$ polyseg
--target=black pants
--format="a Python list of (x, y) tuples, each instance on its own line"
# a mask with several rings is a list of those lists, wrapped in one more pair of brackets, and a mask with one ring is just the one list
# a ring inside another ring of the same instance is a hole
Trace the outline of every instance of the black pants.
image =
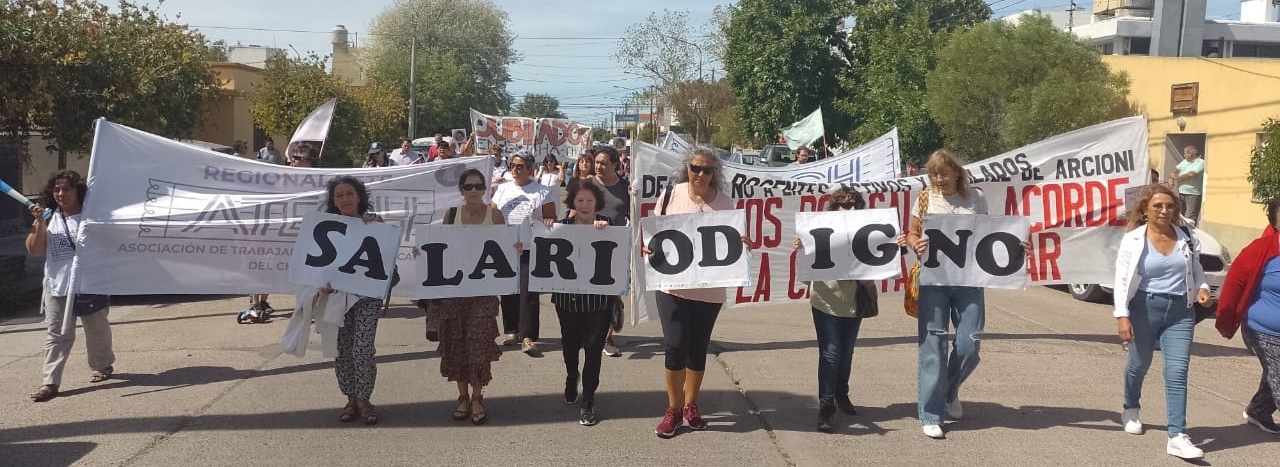
[(593, 395), (599, 384), (603, 350), (608, 330), (611, 324), (611, 313), (609, 308), (585, 312), (567, 311), (557, 307), (562, 336), (563, 354), (567, 375), (571, 377), (578, 377), (579, 351), (585, 350), (585, 360), (581, 373), (584, 395)]
[(537, 341), (539, 337), (540, 317), (540, 293), (528, 292), (529, 274), (529, 252), (525, 251), (521, 256), (519, 272), (519, 293), (500, 296), (503, 326), (505, 334), (517, 334), (524, 338), (528, 338)]
[(700, 372), (705, 371), (706, 357), (714, 325), (723, 303), (710, 303), (686, 299), (659, 291), (654, 294), (663, 332), (663, 342), (665, 354), (665, 368), (673, 372), (687, 369)]

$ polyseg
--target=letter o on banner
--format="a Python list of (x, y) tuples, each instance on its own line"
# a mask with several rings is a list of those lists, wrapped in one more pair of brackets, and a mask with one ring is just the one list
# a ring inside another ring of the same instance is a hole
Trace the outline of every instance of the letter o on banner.
[[(692, 265), (693, 259), (693, 241), (683, 233), (676, 230), (667, 230), (659, 232), (652, 236), (649, 247), (651, 251), (649, 258), (649, 264), (656, 271), (668, 275), (674, 275), (682, 272)], [(678, 263), (671, 263), (662, 247), (665, 241), (670, 241), (675, 246), (678, 256)]]
[[(976, 262), (983, 271), (996, 276), (1010, 276), (1025, 268), (1025, 254), (1020, 239), (1015, 235), (1005, 232), (993, 232), (980, 240), (976, 247)], [(1004, 246), (1009, 260), (1007, 265), (1003, 266), (998, 265), (994, 253), (997, 243)]]

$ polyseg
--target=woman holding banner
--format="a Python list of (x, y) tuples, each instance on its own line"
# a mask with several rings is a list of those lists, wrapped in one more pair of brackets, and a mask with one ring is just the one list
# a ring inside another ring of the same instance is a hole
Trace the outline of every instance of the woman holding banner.
[[(523, 151), (510, 157), (509, 166), (513, 182), (499, 185), (492, 197), (492, 207), (502, 212), (508, 225), (530, 226), (532, 222), (555, 221), (556, 217), (555, 200), (552, 195), (558, 192), (533, 180), (534, 160), (527, 152)], [(532, 356), (540, 352), (537, 346), (539, 327), (539, 293), (528, 291), (530, 253), (526, 250), (520, 255), (519, 284), (519, 293), (501, 296), (502, 317), (506, 334), (504, 345), (521, 343), (523, 352)]]
[[(918, 414), (925, 435), (939, 440), (946, 437), (942, 429), (944, 409), (947, 417), (957, 421), (964, 415), (958, 396), (961, 384), (971, 375), (979, 363), (980, 338), (985, 326), (985, 297), (983, 288), (960, 286), (923, 286), (919, 286), (918, 336)], [(924, 189), (912, 210), (910, 230), (899, 238), (899, 244), (910, 248), (922, 257), (927, 252), (929, 240), (922, 235), (923, 214), (947, 214), (988, 215), (988, 207), (983, 192), (969, 185), (968, 175), (954, 154), (941, 148), (931, 154), (925, 165), (932, 185)], [(948, 355), (947, 347), (950, 327), (953, 323), (955, 328), (954, 350)]]
[[(655, 300), (662, 327), (665, 358), (665, 378), (668, 400), (668, 407), (662, 420), (655, 430), (658, 437), (665, 439), (674, 437), (679, 427), (686, 422), (692, 430), (705, 430), (708, 426), (701, 416), (697, 402), (703, 380), (709, 344), (713, 328), (726, 297), (725, 288), (661, 290), (655, 292)], [(735, 209), (734, 203), (724, 190), (725, 183), (719, 159), (708, 148), (698, 147), (692, 151), (671, 179), (670, 186), (663, 195), (656, 215), (700, 213)], [(642, 246), (642, 254), (652, 254), (647, 246)], [(743, 237), (742, 241), (750, 246), (748, 239)]]
[[(452, 415), (454, 420), (470, 419), (473, 424), (479, 425), (487, 422), (487, 415), (483, 402), (483, 389), (492, 379), (491, 364), (500, 359), (501, 351), (495, 341), (499, 334), (496, 322), (499, 304), (496, 296), (441, 299), (437, 307), (438, 311), (440, 343), (437, 350), (440, 355), (440, 373), (450, 381), (456, 382), (459, 394), (457, 407)], [(460, 178), (459, 185), (464, 201), (462, 205), (448, 210), (443, 223), (450, 225), (501, 225), (505, 223), (502, 212), (484, 203), (487, 177), (478, 169), (467, 169)]]
[[(580, 425), (592, 426), (598, 423), (594, 411), (594, 394), (599, 385), (601, 363), (606, 335), (611, 325), (611, 312), (616, 296), (589, 294), (553, 293), (552, 298), (559, 319), (562, 336), (564, 361), (567, 373), (564, 392), (565, 404), (580, 403)], [(574, 213), (558, 222), (563, 224), (586, 225), (601, 229), (613, 223), (611, 219), (598, 213), (606, 206), (602, 188), (590, 182), (576, 182), (570, 184), (566, 202)], [(579, 377), (578, 361), (580, 350), (585, 350), (585, 362), (581, 371), (582, 393), (579, 399), (578, 385)]]
[[(348, 403), (340, 413), (339, 422), (349, 422), (359, 418), (363, 423), (371, 425), (378, 422), (379, 414), (369, 400), (374, 389), (377, 372), (375, 358), (375, 339), (382, 300), (370, 297), (356, 296), (349, 300), (354, 302), (344, 315), (344, 322), (337, 335), (337, 356), (335, 360), (335, 371), (340, 390), (348, 397)], [(353, 217), (364, 217), (366, 222), (380, 220), (371, 210), (368, 191), (363, 183), (354, 177), (344, 175), (330, 179), (326, 191), (326, 212)], [(346, 294), (326, 286), (319, 291), (327, 295)]]
[[(816, 281), (809, 283), (811, 297), (810, 301), (820, 357), (818, 368), (819, 404), (818, 430), (830, 434), (834, 429), (831, 421), (837, 409), (848, 415), (856, 415), (857, 411), (849, 397), (849, 383), (853, 353), (863, 317), (873, 316), (875, 287), (870, 281), (848, 280), (833, 280), (829, 281)], [(861, 195), (847, 187), (842, 187), (830, 194), (826, 211), (846, 211), (865, 208), (865, 201)], [(797, 250), (803, 245), (798, 237), (793, 240), (793, 250)]]
[(1149, 185), (1143, 188), (1133, 209), (1128, 215), (1128, 231), (1121, 240), (1115, 264), (1114, 312), (1122, 345), (1128, 346), (1128, 360), (1124, 377), (1124, 393), (1121, 420), (1125, 431), (1132, 434), (1143, 434), (1143, 426), (1139, 419), (1141, 390), (1156, 344), (1160, 345), (1164, 367), (1168, 440), (1166, 453), (1185, 459), (1203, 458), (1203, 451), (1195, 446), (1185, 433), (1187, 378), (1195, 321), (1195, 313), (1191, 299), (1205, 306), (1210, 298), (1209, 289), (1199, 258), (1199, 244), (1189, 228), (1183, 225), (1181, 198), (1167, 185)]
[[(41, 202), (30, 206), (29, 210), (35, 218), (32, 230), (26, 238), (25, 245), (28, 255), (35, 257), (45, 256), (41, 311), (45, 318), (46, 332), (42, 385), (29, 396), (35, 402), (47, 401), (58, 395), (64, 367), (75, 342), (75, 328), (66, 333), (63, 326), (67, 300), (75, 300), (75, 295), (68, 290), (77, 234), (81, 224), (81, 214), (88, 187), (78, 172), (63, 170), (50, 177), (41, 195)], [(89, 381), (95, 383), (109, 379), (113, 373), (114, 354), (112, 348), (112, 334), (108, 318), (109, 304), (95, 309), (76, 306), (73, 312), (80, 320), (84, 328), (89, 367), (92, 371)], [(45, 217), (46, 208), (53, 213), (49, 218)]]

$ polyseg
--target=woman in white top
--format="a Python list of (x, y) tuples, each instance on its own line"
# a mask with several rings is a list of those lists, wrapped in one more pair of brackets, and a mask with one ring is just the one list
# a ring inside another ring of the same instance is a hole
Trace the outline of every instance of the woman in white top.
[(1211, 297), (1199, 259), (1199, 243), (1182, 221), (1182, 199), (1167, 185), (1148, 185), (1141, 191), (1135, 207), (1128, 215), (1128, 233), (1122, 238), (1115, 264), (1116, 273), (1113, 293), (1119, 338), (1128, 348), (1128, 358), (1125, 372), (1122, 423), (1127, 433), (1143, 434), (1143, 426), (1139, 419), (1141, 390), (1156, 344), (1160, 344), (1164, 369), (1168, 439), (1166, 453), (1185, 459), (1203, 458), (1203, 451), (1195, 446), (1185, 432), (1187, 375), (1195, 322), (1195, 314), (1191, 299), (1205, 306)]
[[(75, 241), (81, 222), (81, 213), (88, 186), (78, 172), (63, 170), (50, 177), (42, 193), (41, 202), (29, 207), (35, 219), (32, 230), (24, 242), (29, 256), (36, 257), (45, 256), (41, 311), (45, 318), (46, 334), (42, 385), (29, 396), (36, 402), (46, 401), (58, 395), (64, 367), (75, 342), (75, 327), (64, 333), (63, 326), (66, 301), (74, 296), (68, 289), (72, 261), (75, 255)], [(112, 376), (115, 357), (112, 348), (112, 335), (108, 318), (109, 306), (104, 307), (86, 314), (76, 313), (84, 328), (89, 367), (92, 371), (89, 381), (93, 383), (104, 381)], [(45, 218), (46, 207), (52, 212), (52, 216)]]
[(553, 154), (549, 154), (544, 158), (543, 163), (537, 170), (536, 179), (543, 185), (549, 187), (559, 187), (564, 185), (565, 178), (564, 167), (558, 163), (557, 157)]
[[(950, 419), (961, 419), (963, 412), (958, 396), (960, 386), (979, 364), (980, 337), (985, 327), (985, 300), (983, 288), (958, 286), (923, 286), (919, 286), (918, 330), (918, 413), (924, 434), (932, 438), (943, 438), (943, 410)], [(917, 202), (927, 203), (926, 214), (953, 214), (988, 215), (988, 206), (982, 191), (969, 186), (968, 175), (954, 154), (944, 149), (932, 153), (926, 165), (931, 183)], [(929, 240), (921, 235), (923, 222), (918, 205), (912, 208), (912, 218), (909, 231), (899, 238), (900, 245), (909, 247), (921, 256), (927, 251)], [(955, 327), (954, 351), (949, 355), (947, 349), (949, 329), (953, 322)]]
[[(532, 178), (533, 158), (523, 151), (510, 157), (509, 167), (513, 178), (512, 182), (499, 185), (492, 196), (492, 207), (501, 211), (508, 225), (530, 226), (533, 222), (556, 221), (554, 190), (539, 183)], [(504, 331), (506, 335), (503, 341), (504, 345), (521, 344), (523, 352), (535, 357), (540, 351), (536, 344), (539, 337), (539, 293), (528, 291), (529, 263), (529, 251), (521, 253), (520, 283), (519, 293), (501, 296), (501, 303)]]

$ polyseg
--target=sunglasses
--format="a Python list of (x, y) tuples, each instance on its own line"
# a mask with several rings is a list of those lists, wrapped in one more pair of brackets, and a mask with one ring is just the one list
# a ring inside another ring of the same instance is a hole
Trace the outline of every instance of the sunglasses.
[(485, 185), (482, 183), (475, 184), (460, 184), (461, 191), (480, 191), (485, 189)]
[(695, 174), (710, 174), (714, 173), (715, 169), (714, 167), (689, 164), (688, 167), (689, 171)]
[(510, 164), (509, 169), (513, 171), (518, 170), (522, 170), (526, 168), (526, 164)]

